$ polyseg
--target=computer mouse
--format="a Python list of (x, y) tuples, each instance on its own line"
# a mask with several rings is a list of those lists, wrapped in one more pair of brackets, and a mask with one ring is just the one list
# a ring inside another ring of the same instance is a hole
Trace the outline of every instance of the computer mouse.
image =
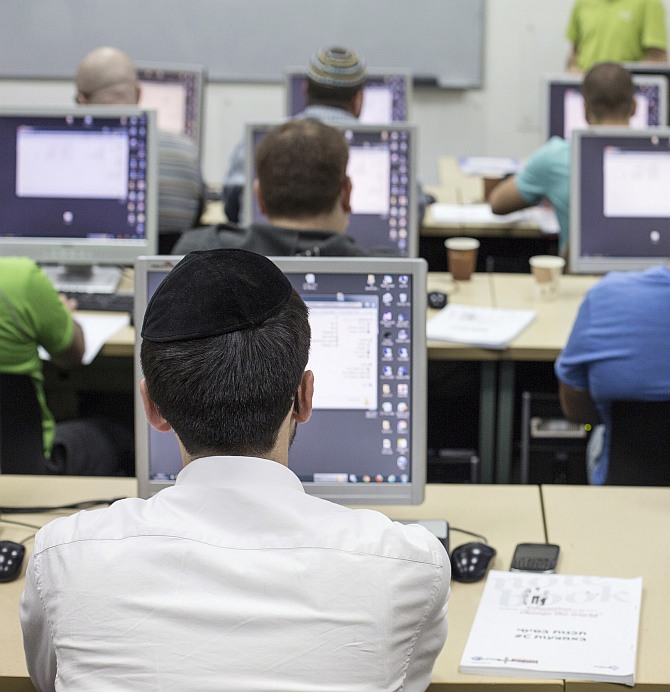
[(12, 581), (20, 576), (25, 550), (24, 545), (7, 540), (4, 540), (0, 542), (0, 583)]
[(452, 578), (457, 581), (462, 582), (469, 583), (478, 581), (484, 578), (491, 563), (496, 554), (496, 550), (488, 544), (477, 542), (471, 542), (455, 547), (451, 554), (451, 560)]
[(428, 306), (435, 309), (441, 309), (445, 307), (448, 301), (448, 297), (446, 293), (439, 291), (432, 291), (428, 293), (427, 299), (428, 301)]

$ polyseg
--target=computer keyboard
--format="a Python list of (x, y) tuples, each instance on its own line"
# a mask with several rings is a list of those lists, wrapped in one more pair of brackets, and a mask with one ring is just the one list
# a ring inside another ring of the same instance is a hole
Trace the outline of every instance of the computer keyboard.
[(126, 293), (74, 293), (68, 292), (67, 296), (77, 301), (77, 309), (81, 310), (104, 311), (128, 312), (132, 314), (134, 305), (134, 295)]

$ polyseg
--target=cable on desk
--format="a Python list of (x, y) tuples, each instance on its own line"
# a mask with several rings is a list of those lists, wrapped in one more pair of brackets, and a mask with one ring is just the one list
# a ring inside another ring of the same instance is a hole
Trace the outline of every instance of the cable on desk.
[(27, 523), (23, 522), (14, 521), (0, 518), (0, 523), (30, 528), (35, 530), (25, 538), (18, 542), (24, 545), (29, 541), (34, 538), (37, 532), (42, 527), (40, 526)]
[(488, 539), (484, 536), (480, 534), (466, 530), (465, 530), (449, 525), (449, 532), (457, 532), (481, 539), (484, 543), (488, 544)]
[(110, 505), (115, 502), (126, 498), (118, 497), (120, 498), (91, 500), (68, 504), (53, 506), (21, 507), (0, 507), (0, 515), (5, 514), (34, 514), (54, 512), (62, 510), (78, 510), (87, 509), (101, 505)]

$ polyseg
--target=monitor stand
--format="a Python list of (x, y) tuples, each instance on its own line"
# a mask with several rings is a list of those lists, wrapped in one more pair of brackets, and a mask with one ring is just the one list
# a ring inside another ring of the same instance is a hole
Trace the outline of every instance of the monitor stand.
[(97, 293), (112, 294), (116, 292), (122, 273), (122, 268), (115, 266), (85, 265), (43, 265), (42, 268), (59, 292), (71, 294), (76, 293)]

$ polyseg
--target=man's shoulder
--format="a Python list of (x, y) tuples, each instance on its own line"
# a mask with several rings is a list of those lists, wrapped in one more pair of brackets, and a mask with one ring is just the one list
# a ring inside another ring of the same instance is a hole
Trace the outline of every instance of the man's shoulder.
[(229, 249), (242, 247), (249, 233), (248, 229), (243, 228), (234, 224), (225, 223), (183, 231), (171, 254), (180, 255), (197, 250), (206, 250), (224, 248)]

